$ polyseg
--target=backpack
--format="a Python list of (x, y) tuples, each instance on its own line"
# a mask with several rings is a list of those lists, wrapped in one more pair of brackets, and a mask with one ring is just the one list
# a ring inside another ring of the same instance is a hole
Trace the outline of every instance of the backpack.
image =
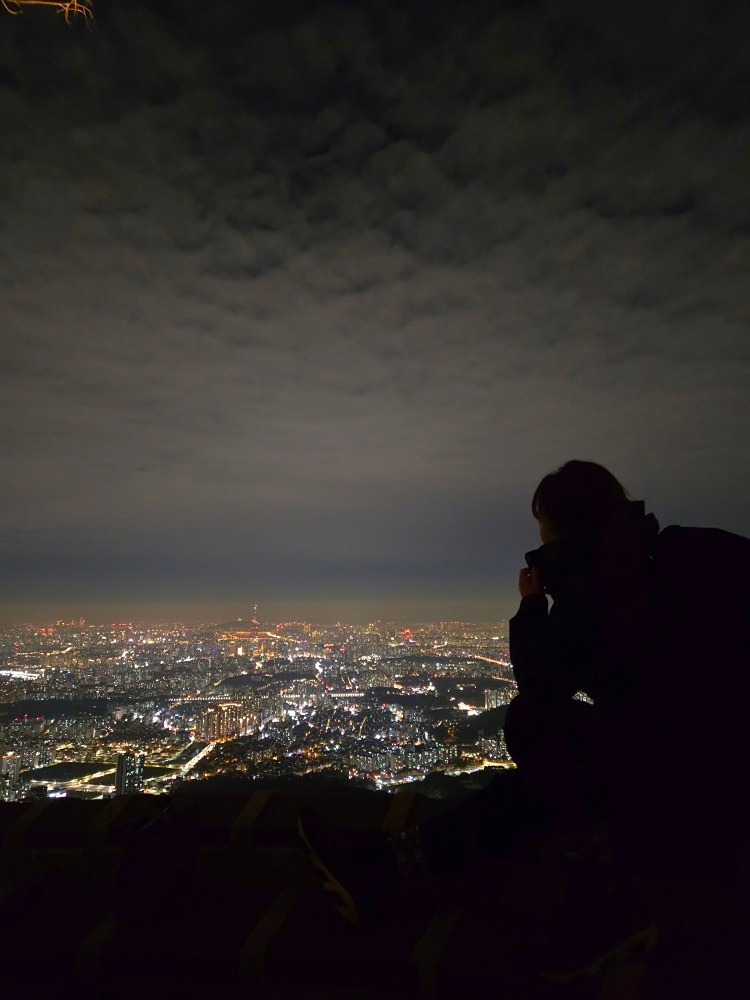
[[(651, 666), (669, 687), (692, 688), (683, 696), (692, 702), (725, 701), (747, 694), (750, 665), (750, 539), (720, 529), (673, 526), (663, 529), (658, 536), (652, 558), (652, 586), (650, 634), (652, 646)], [(669, 695), (683, 700), (682, 693), (672, 689)]]
[(739, 790), (746, 785), (749, 762), (747, 723), (750, 701), (750, 539), (719, 529), (670, 526), (661, 531), (652, 552), (648, 645), (644, 664), (648, 677), (641, 706), (644, 737), (652, 741), (641, 758), (648, 762), (641, 772), (644, 784), (649, 786), (654, 821), (681, 830), (679, 838), (687, 852), (698, 846), (718, 826), (724, 837), (740, 835), (744, 806)]

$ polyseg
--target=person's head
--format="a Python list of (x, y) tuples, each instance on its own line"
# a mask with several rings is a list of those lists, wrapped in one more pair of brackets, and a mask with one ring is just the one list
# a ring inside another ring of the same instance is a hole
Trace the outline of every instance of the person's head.
[(545, 544), (573, 536), (597, 536), (613, 510), (619, 507), (626, 507), (629, 501), (626, 491), (616, 478), (604, 467), (592, 462), (573, 460), (563, 464), (560, 468), (544, 477), (539, 484), (532, 499), (532, 512), (539, 524), (541, 540)]

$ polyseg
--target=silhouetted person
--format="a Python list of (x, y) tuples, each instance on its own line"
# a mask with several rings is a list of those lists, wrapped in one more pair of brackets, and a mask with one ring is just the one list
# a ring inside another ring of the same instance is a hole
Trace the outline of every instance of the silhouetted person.
[[(644, 702), (647, 671), (644, 654), (650, 619), (652, 553), (659, 530), (655, 516), (645, 513), (643, 502), (630, 500), (620, 482), (601, 465), (573, 460), (542, 479), (533, 496), (531, 510), (538, 523), (542, 546), (526, 555), (527, 566), (519, 572), (520, 609), (510, 623), (510, 653), (519, 693), (509, 707), (506, 720), (506, 737), (511, 755), (530, 781), (552, 800), (562, 823), (607, 818), (613, 805), (625, 755), (632, 754), (633, 765), (637, 760), (636, 739), (627, 740), (627, 726)], [(593, 705), (574, 698), (584, 694)]]
[[(669, 863), (697, 867), (696, 845), (717, 823), (732, 841), (736, 830), (738, 791), (747, 757), (742, 734), (748, 683), (747, 604), (750, 542), (718, 529), (668, 527), (661, 534), (654, 514), (646, 514), (643, 502), (630, 500), (621, 484), (602, 465), (572, 460), (542, 479), (532, 499), (532, 512), (538, 523), (542, 546), (529, 554), (518, 578), (522, 604), (510, 624), (510, 651), (519, 691), (506, 716), (506, 736), (510, 752), (531, 783), (556, 802), (559, 815), (574, 822), (575, 815), (608, 820), (620, 855), (628, 862), (659, 868)], [(725, 863), (730, 855), (723, 847), (715, 855)], [(593, 704), (573, 699), (578, 692), (585, 694)]]

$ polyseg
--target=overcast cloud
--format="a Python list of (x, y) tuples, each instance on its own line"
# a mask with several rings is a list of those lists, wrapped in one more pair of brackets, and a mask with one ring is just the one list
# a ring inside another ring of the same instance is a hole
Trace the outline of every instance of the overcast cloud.
[(663, 520), (710, 524), (750, 533), (747, 388), (750, 383), (750, 87), (744, 41), (750, 34), (746, 4), (691, 2), (653, 12), (648, 4), (594, 2), (318, 5), (97, 0), (94, 32), (51, 15), (8, 17), (0, 10), (0, 322), (2, 329), (3, 619), (66, 613), (229, 612), (256, 600), (276, 613), (344, 615), (402, 608), (405, 614), (507, 615), (522, 554), (536, 541), (528, 501), (540, 476), (571, 456), (602, 461)]

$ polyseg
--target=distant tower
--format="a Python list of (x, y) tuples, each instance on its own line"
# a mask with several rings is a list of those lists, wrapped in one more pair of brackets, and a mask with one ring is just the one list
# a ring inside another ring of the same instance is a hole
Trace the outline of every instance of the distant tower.
[(130, 751), (118, 754), (115, 787), (115, 795), (121, 795), (137, 792), (142, 787), (143, 781), (144, 756), (135, 754)]
[(252, 624), (257, 625), (258, 623), (258, 606), (257, 602), (253, 605), (253, 609), (251, 619)]

